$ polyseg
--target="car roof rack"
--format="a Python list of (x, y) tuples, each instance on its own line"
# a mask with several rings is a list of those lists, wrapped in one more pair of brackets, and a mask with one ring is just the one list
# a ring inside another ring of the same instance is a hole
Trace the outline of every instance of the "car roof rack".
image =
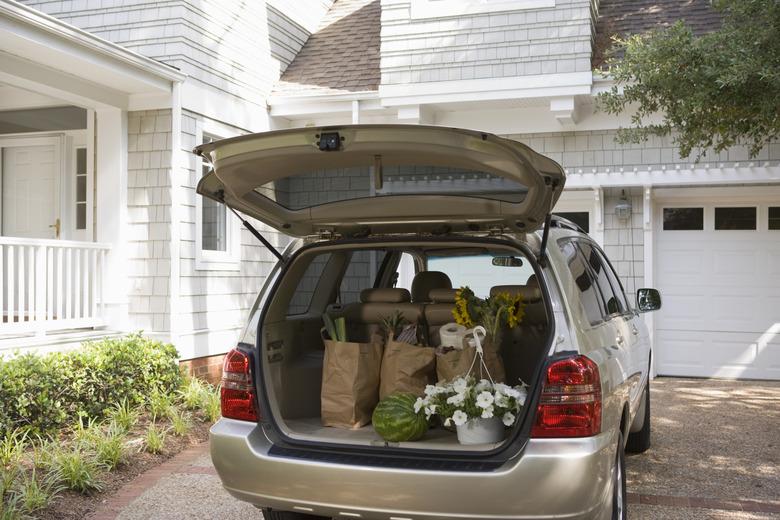
[(556, 214), (552, 214), (551, 226), (554, 227), (576, 231), (586, 234), (588, 233), (575, 223), (567, 219)]

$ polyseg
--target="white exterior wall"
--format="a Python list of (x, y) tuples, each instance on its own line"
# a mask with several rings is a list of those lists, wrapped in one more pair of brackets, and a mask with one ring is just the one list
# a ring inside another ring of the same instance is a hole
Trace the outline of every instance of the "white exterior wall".
[[(537, 9), (522, 8), (535, 3), (520, 0), (515, 2), (502, 2), (507, 5), (503, 12), (489, 12), (489, 3), (472, 0), (450, 0), (435, 2), (428, 0), (382, 0), (381, 67), (383, 85), (490, 78), (497, 78), (591, 71), (591, 2), (587, 0), (555, 0), (552, 7)], [(450, 4), (438, 8), (435, 17), (415, 17), (415, 13), (426, 9), (426, 4)], [(443, 16), (447, 8), (468, 13), (458, 16)]]
[[(127, 267), (130, 327), (152, 335), (167, 338), (170, 330), (170, 308), (169, 289), (171, 268), (170, 255), (171, 233), (171, 157), (172, 123), (170, 110), (130, 112), (128, 118), (128, 251)], [(108, 273), (109, 276), (121, 276), (121, 273)]]
[[(198, 144), (197, 128), (217, 124), (224, 131), (236, 135), (246, 132), (242, 129), (225, 126), (188, 111), (182, 113), (182, 129), (181, 152), (186, 159), (183, 169), (175, 176), (181, 199), (179, 230), (179, 270), (180, 276), (177, 312), (174, 317), (177, 348), (185, 359), (223, 353), (232, 348), (262, 285), (276, 261), (275, 257), (244, 228), (240, 226), (240, 262), (232, 269), (220, 269), (200, 268), (196, 263), (196, 194), (195, 189), (201, 174), (200, 160), (190, 152)], [(273, 244), (282, 250), (288, 241), (287, 237), (264, 226), (253, 219), (249, 219), (258, 230)], [(235, 216), (228, 211), (226, 225), (239, 227)]]

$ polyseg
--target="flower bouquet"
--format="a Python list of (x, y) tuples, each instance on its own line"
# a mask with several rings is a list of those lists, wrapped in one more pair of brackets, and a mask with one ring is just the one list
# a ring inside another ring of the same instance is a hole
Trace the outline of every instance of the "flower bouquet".
[(512, 427), (527, 398), (527, 384), (511, 387), (502, 383), (494, 383), (487, 379), (477, 380), (470, 376), (458, 378), (451, 382), (447, 382), (427, 386), (424, 392), (425, 396), (417, 399), (414, 405), (415, 413), (423, 410), (427, 419), (436, 416), (441, 418), (445, 427), (455, 426), (460, 444), (472, 444), (495, 443), (503, 440), (505, 427)]

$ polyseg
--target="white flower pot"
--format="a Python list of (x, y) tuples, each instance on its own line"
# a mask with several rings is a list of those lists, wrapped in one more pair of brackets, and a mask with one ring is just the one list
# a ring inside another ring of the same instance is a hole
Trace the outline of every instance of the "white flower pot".
[(499, 416), (487, 419), (479, 418), (469, 420), (465, 424), (457, 426), (457, 433), (459, 444), (468, 445), (492, 443), (497, 443), (503, 440), (505, 427)]

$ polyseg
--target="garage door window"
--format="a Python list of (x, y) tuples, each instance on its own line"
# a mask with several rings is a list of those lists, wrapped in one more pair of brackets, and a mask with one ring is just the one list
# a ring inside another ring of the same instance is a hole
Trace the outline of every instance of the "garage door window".
[(578, 225), (585, 233), (589, 233), (589, 214), (586, 210), (585, 212), (556, 212), (555, 214), (561, 217), (565, 218)]
[(715, 230), (756, 230), (757, 213), (755, 207), (715, 207)]
[(768, 207), (768, 230), (780, 230), (780, 207)]
[(679, 231), (690, 230), (703, 230), (704, 226), (704, 212), (703, 208), (682, 207), (680, 208), (663, 208), (663, 230)]

